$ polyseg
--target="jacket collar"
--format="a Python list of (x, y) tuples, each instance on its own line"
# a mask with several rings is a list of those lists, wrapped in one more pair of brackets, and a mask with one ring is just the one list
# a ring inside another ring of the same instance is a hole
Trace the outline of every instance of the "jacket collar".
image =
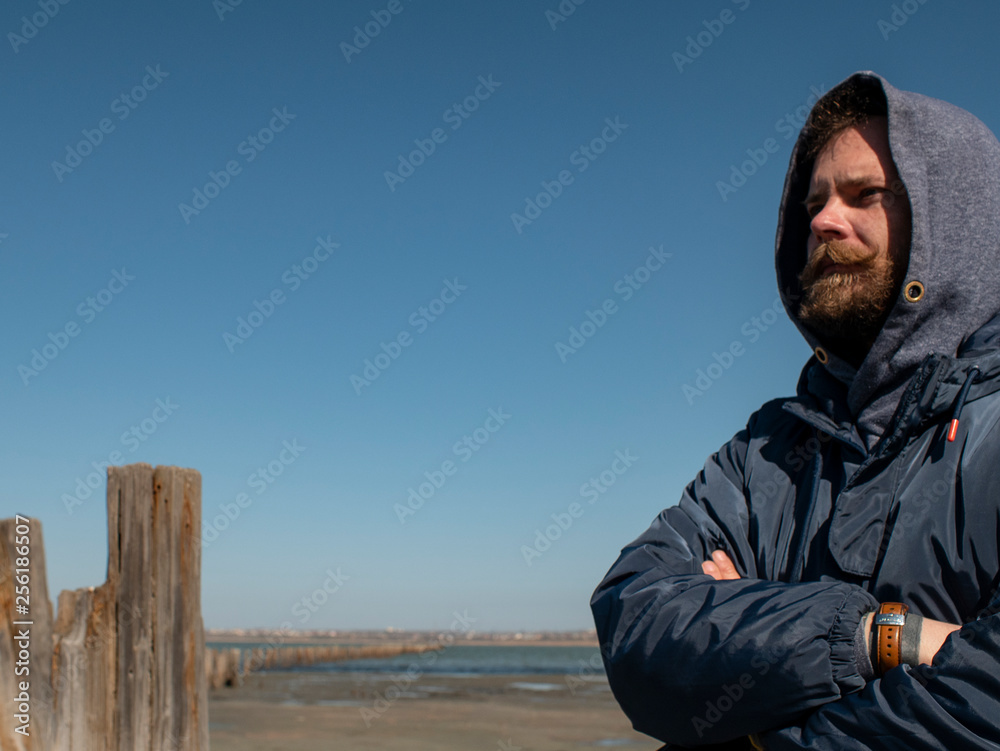
[[(926, 422), (948, 419), (959, 405), (971, 402), (1000, 390), (1000, 313), (962, 342), (956, 357), (939, 354), (928, 354), (911, 375), (882, 438), (871, 453), (881, 453), (892, 448), (915, 427)], [(784, 410), (867, 456), (869, 452), (860, 436), (847, 403), (847, 386), (828, 372), (813, 356), (805, 365), (799, 378), (796, 397), (785, 402)], [(962, 387), (966, 385), (966, 394), (960, 399)]]

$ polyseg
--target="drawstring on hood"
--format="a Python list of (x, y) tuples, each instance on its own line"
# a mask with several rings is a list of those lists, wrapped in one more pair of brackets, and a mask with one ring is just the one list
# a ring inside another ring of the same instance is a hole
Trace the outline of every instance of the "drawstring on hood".
[[(946, 102), (895, 88), (879, 75), (868, 71), (854, 74), (825, 95), (829, 98), (848, 83), (863, 83), (886, 98), (889, 148), (910, 203), (912, 219), (909, 261), (899, 294), (878, 336), (857, 370), (797, 317), (803, 288), (798, 278), (806, 263), (811, 220), (801, 203), (808, 192), (814, 158), (808, 158), (802, 134), (791, 156), (780, 207), (775, 256), (779, 292), (787, 312), (815, 353), (805, 368), (823, 368), (845, 385), (847, 406), (869, 451), (885, 432), (907, 383), (929, 352), (955, 357), (962, 342), (1000, 311), (1000, 144), (989, 129), (970, 113)], [(955, 421), (968, 394), (971, 374), (956, 403)]]
[(956, 436), (961, 412), (975, 378), (980, 372), (979, 368), (974, 366), (970, 370), (962, 387), (957, 396), (954, 409), (947, 436), (948, 441), (953, 442)]

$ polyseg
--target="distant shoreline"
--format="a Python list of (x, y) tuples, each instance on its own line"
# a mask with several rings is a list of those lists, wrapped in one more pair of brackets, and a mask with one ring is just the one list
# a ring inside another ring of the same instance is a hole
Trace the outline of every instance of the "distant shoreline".
[(319, 645), (348, 644), (387, 644), (414, 643), (425, 644), (439, 642), (446, 636), (453, 637), (448, 640), (451, 645), (506, 646), (598, 646), (596, 631), (548, 632), (475, 632), (457, 633), (446, 631), (361, 630), (299, 631), (283, 631), (276, 629), (205, 629), (206, 643), (256, 644), (265, 643), (281, 644), (288, 643)]

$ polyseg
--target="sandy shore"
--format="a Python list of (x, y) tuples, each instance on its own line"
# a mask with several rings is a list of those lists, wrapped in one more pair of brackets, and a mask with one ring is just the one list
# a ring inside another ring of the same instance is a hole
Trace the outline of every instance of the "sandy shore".
[(413, 676), (364, 673), (278, 672), (251, 675), (243, 686), (211, 692), (209, 704), (211, 748), (215, 751), (311, 751), (333, 749), (340, 751), (443, 751), (481, 749), (492, 751), (551, 751), (572, 749), (621, 748), (631, 751), (655, 751), (661, 744), (633, 731), (615, 702), (603, 677), (569, 683), (564, 675), (485, 675), (467, 676), (430, 674)]

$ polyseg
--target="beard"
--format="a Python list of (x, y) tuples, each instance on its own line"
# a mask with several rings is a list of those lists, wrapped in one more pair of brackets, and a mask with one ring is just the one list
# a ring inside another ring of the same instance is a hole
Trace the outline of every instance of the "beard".
[[(801, 321), (829, 341), (835, 350), (858, 364), (870, 348), (886, 320), (898, 293), (905, 270), (885, 249), (850, 245), (840, 241), (830, 241), (815, 248), (799, 278), (802, 286), (803, 296), (798, 315)], [(820, 276), (820, 266), (831, 263), (853, 266), (849, 272), (833, 272)]]

